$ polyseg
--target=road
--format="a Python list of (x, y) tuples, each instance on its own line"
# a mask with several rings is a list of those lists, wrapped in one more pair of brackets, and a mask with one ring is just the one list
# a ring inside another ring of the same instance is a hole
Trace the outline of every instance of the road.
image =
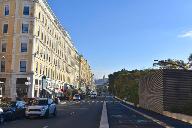
[(108, 117), (110, 128), (164, 128), (162, 127), (171, 128), (192, 128), (192, 125), (188, 123), (183, 122), (172, 118), (167, 117), (163, 115), (150, 111), (140, 108), (135, 107), (131, 105), (126, 104), (110, 97), (109, 97), (107, 98), (106, 98), (108, 114)]
[(107, 101), (108, 101), (107, 103), (108, 113), (108, 117), (110, 128), (162, 128), (164, 127), (147, 118), (129, 109), (125, 106), (116, 100), (115, 100), (111, 98), (107, 98), (106, 102)]
[(23, 119), (10, 122), (8, 122), (2, 126), (0, 126), (2, 128), (98, 128), (100, 124), (100, 121), (103, 104), (104, 98), (98, 98), (100, 99), (88, 100), (83, 100), (79, 103), (73, 103), (73, 102), (66, 105), (61, 105), (57, 106), (57, 108), (58, 112), (56, 117), (51, 117), (47, 119), (38, 119), (40, 118), (32, 119)]
[[(62, 105), (57, 105), (58, 113), (56, 117), (51, 117), (47, 119), (38, 119), (40, 118), (32, 119), (22, 119), (10, 122), (6, 122), (4, 125), (0, 126), (2, 128), (100, 128), (100, 124), (101, 116), (103, 117), (102, 113), (103, 103), (106, 102), (108, 122), (110, 128), (163, 128), (164, 125), (158, 123), (152, 119), (144, 116), (140, 113), (136, 111), (141, 111), (134, 108), (132, 108), (128, 105), (126, 105), (119, 101), (114, 99), (111, 97), (103, 98), (105, 97), (99, 97), (101, 98), (83, 100), (80, 102), (72, 102)], [(169, 119), (164, 117), (167, 122), (166, 123), (171, 126), (171, 124), (176, 124), (176, 128), (192, 128), (192, 126), (188, 124), (180, 122), (174, 120), (169, 118)], [(153, 117), (155, 115), (153, 115), (148, 114)]]

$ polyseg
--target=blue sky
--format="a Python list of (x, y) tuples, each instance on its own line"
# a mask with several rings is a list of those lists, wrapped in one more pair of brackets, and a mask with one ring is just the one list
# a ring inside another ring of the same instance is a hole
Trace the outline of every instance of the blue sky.
[(94, 72), (96, 78), (100, 77), (124, 68), (129, 70), (138, 69), (151, 68), (154, 59), (165, 59), (169, 58), (186, 60), (192, 51), (192, 0), (48, 0), (49, 3), (52, 9), (62, 24), (70, 34), (74, 42), (76, 47), (81, 54), (83, 54), (90, 64)]

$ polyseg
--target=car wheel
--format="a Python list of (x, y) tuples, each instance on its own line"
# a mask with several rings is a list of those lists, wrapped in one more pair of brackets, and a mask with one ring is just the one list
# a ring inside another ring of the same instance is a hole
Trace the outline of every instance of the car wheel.
[(0, 123), (1, 125), (4, 121), (4, 119), (3, 115), (0, 115)]
[(16, 120), (17, 116), (16, 117), (16, 113), (12, 113), (11, 116), (12, 114), (11, 118), (12, 122), (14, 120)]
[(48, 118), (49, 116), (49, 110), (48, 108), (45, 114), (45, 118)]
[(56, 116), (57, 115), (57, 111), (55, 107), (54, 111), (53, 116)]

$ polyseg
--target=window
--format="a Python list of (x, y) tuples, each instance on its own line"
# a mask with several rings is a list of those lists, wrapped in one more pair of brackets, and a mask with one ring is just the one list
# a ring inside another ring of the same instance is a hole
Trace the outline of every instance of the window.
[(2, 60), (1, 63), (1, 72), (5, 72), (5, 60)]
[(43, 40), (43, 33), (41, 33), (41, 40)]
[(26, 72), (26, 61), (20, 61), (20, 72)]
[(35, 79), (35, 85), (38, 85), (38, 79)]
[(42, 81), (40, 79), (39, 81), (39, 85), (41, 85)]
[(23, 15), (28, 16), (29, 14), (29, 6), (24, 6), (23, 13)]
[(21, 43), (21, 52), (27, 52), (27, 43)]
[(38, 63), (36, 63), (36, 70), (35, 68), (37, 74), (38, 72)]
[(4, 15), (7, 16), (9, 15), (9, 5), (5, 5), (4, 11)]
[(48, 73), (47, 70), (47, 69), (46, 67), (45, 73), (46, 77)]
[(39, 20), (41, 16), (41, 15), (40, 11), (39, 14)]
[(3, 33), (8, 33), (8, 24), (4, 24), (3, 29)]
[(29, 29), (29, 24), (22, 24), (22, 33), (28, 33)]
[(40, 27), (39, 27), (37, 35), (40, 36)]
[(44, 15), (42, 15), (43, 19), (42, 17), (42, 21), (44, 24)]
[(42, 65), (40, 65), (40, 74), (42, 74)]
[(6, 52), (6, 43), (2, 43), (2, 50), (1, 48), (2, 52)]

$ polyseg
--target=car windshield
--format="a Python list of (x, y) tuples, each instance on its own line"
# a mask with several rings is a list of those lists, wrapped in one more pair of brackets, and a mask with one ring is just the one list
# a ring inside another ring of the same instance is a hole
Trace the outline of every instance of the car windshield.
[(75, 97), (79, 97), (79, 95), (74, 95)]
[(31, 105), (47, 105), (48, 104), (48, 100), (34, 100), (33, 104)]

